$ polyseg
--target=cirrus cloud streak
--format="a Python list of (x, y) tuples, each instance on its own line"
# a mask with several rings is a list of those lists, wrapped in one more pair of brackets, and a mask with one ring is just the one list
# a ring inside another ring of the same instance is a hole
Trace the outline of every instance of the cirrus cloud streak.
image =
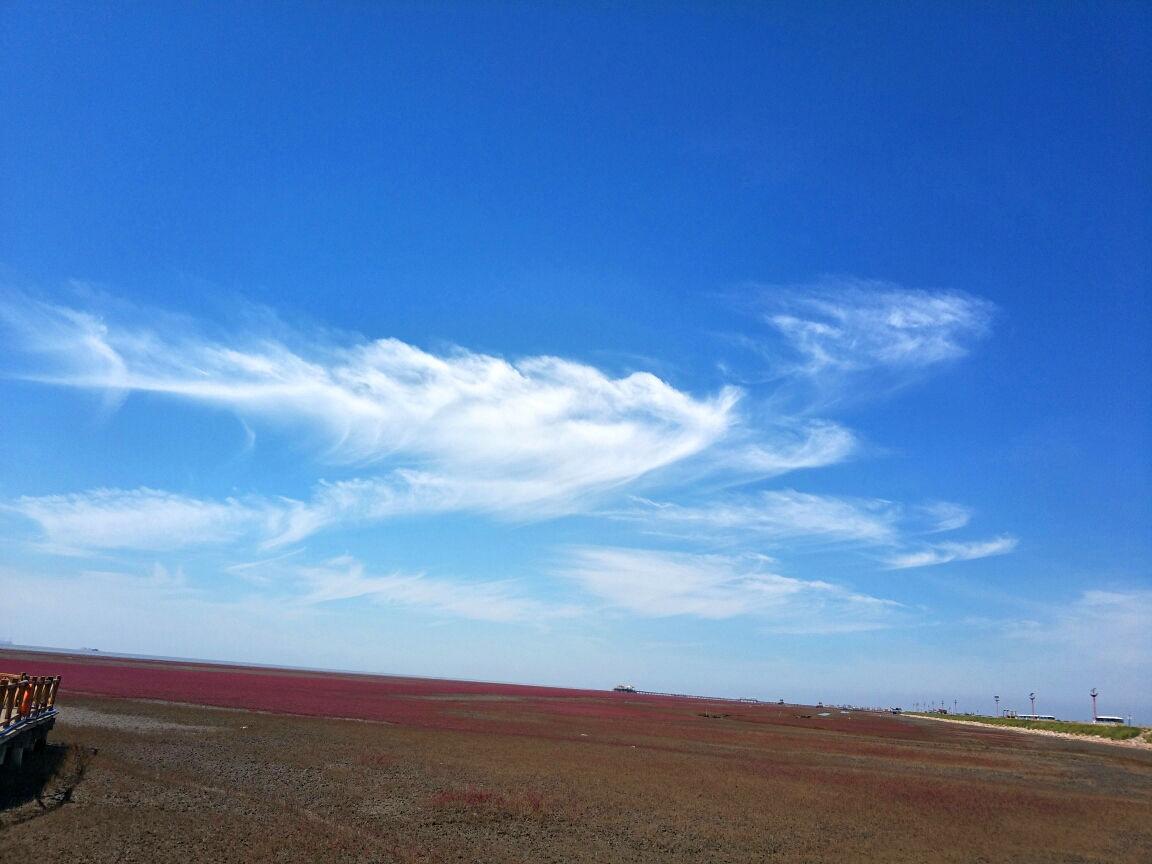
[(754, 614), (771, 629), (795, 633), (818, 633), (879, 629), (890, 625), (902, 608), (898, 603), (860, 594), (821, 580), (804, 580), (782, 576), (768, 570), (769, 560), (761, 556), (712, 555), (617, 547), (583, 547), (572, 550), (572, 560), (557, 573), (613, 608), (647, 617), (689, 616), (707, 619), (725, 619)]
[(877, 281), (828, 278), (812, 286), (766, 286), (760, 294), (767, 308), (765, 319), (803, 360), (803, 367), (809, 374), (856, 372), (874, 368), (915, 369), (955, 359), (967, 353), (968, 345), (987, 334), (996, 308), (988, 301), (959, 292), (928, 292)]
[(534, 500), (560, 499), (633, 481), (647, 473), (699, 454), (720, 441), (738, 421), (734, 410), (741, 391), (729, 387), (710, 397), (696, 398), (643, 371), (613, 378), (593, 367), (556, 357), (536, 356), (514, 361), (459, 349), (438, 356), (392, 338), (348, 345), (312, 344), (296, 349), (274, 339), (238, 336), (231, 345), (178, 332), (115, 325), (88, 313), (44, 303), (4, 316), (17, 325), (29, 349), (47, 359), (51, 368), (23, 376), (51, 384), (119, 393), (143, 392), (228, 408), (247, 422), (304, 427), (321, 436), (323, 457), (332, 464), (369, 464), (387, 461), (449, 477), (540, 485)]
[(886, 560), (887, 569), (905, 569), (937, 565), (951, 562), (972, 560), (1006, 554), (1015, 550), (1019, 542), (1016, 537), (1002, 536), (990, 540), (967, 542), (948, 542), (931, 545), (921, 550), (892, 556)]

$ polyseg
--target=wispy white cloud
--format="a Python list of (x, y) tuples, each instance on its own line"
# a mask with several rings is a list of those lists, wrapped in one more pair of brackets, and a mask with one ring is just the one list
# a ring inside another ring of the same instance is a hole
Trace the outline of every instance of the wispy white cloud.
[(917, 508), (927, 523), (925, 530), (929, 533), (936, 533), (957, 530), (967, 525), (972, 518), (972, 509), (952, 502), (939, 501), (923, 505)]
[(769, 560), (761, 556), (700, 555), (678, 552), (608, 547), (583, 547), (572, 550), (573, 560), (557, 573), (613, 607), (649, 618), (685, 615), (708, 619), (723, 619), (749, 615), (758, 616), (767, 628), (798, 632), (874, 629), (888, 625), (899, 604), (859, 594), (823, 581), (807, 581), (785, 577), (768, 571)]
[(313, 665), (325, 662), (324, 646), (343, 642), (344, 634), (329, 630), (319, 635), (320, 610), (278, 597), (230, 593), (227, 598), (208, 591), (180, 569), (155, 562), (132, 569), (83, 569), (65, 574), (57, 568), (45, 573), (0, 567), (0, 584), (4, 584), (5, 599), (26, 613), (11, 621), (10, 638), (24, 644), (37, 644), (43, 637), (43, 621), (61, 622), (60, 637), (63, 647), (97, 647), (163, 656), (195, 657)]
[(308, 500), (252, 495), (239, 499), (207, 500), (146, 488), (129, 490), (99, 489), (65, 495), (24, 496), (2, 508), (37, 523), (40, 545), (58, 554), (80, 554), (96, 550), (131, 549), (145, 551), (170, 551), (187, 547), (245, 543), (266, 551), (296, 543), (335, 525), (349, 526), (387, 519), (398, 515), (433, 514), (459, 510), (511, 512), (534, 503), (536, 516), (552, 513), (554, 488), (545, 480), (446, 478), (422, 472), (400, 470), (382, 477), (318, 483)]
[(731, 447), (725, 460), (728, 467), (734, 468), (746, 476), (771, 477), (802, 469), (823, 467), (841, 462), (853, 454), (858, 447), (856, 436), (844, 426), (829, 421), (822, 420), (788, 424), (769, 431), (758, 430), (756, 441)]
[(904, 569), (936, 565), (956, 561), (972, 560), (1010, 553), (1018, 546), (1018, 538), (1003, 536), (989, 540), (968, 542), (948, 542), (933, 544), (920, 550), (891, 556), (884, 561), (888, 569)]
[(305, 550), (300, 546), (287, 551), (267, 557), (241, 561), (224, 566), (222, 572), (237, 576), (256, 585), (268, 585), (280, 580), (285, 569), (285, 565), (294, 559), (298, 559)]
[(146, 392), (230, 408), (247, 423), (304, 428), (321, 437), (323, 457), (332, 462), (364, 464), (389, 461), (434, 481), (443, 490), (460, 483), (462, 498), (482, 499), (493, 510), (511, 489), (510, 504), (557, 502), (632, 481), (645, 474), (699, 454), (722, 439), (738, 421), (733, 411), (741, 392), (729, 387), (708, 398), (695, 398), (642, 371), (614, 379), (591, 366), (546, 355), (512, 361), (459, 349), (439, 356), (391, 338), (345, 346), (314, 343), (293, 350), (285, 341), (237, 336), (229, 345), (198, 336), (191, 327), (181, 332), (122, 327), (85, 312), (35, 303), (5, 318), (19, 329), (27, 347), (45, 359), (48, 367), (25, 375), (52, 384), (121, 393)]
[(475, 477), (443, 475), (425, 471), (399, 469), (387, 475), (319, 483), (308, 502), (287, 502), (281, 519), (265, 523), (276, 531), (265, 536), (262, 542), (265, 547), (279, 546), (299, 541), (331, 525), (379, 521), (402, 515), (424, 515), (460, 511), (466, 511), (528, 519), (547, 518), (569, 512), (580, 505), (582, 496), (592, 496), (596, 490), (566, 487), (564, 496), (558, 491), (553, 478), (548, 476)]
[[(743, 391), (727, 387), (708, 397), (695, 397), (643, 371), (616, 378), (588, 365), (547, 355), (510, 360), (460, 349), (434, 354), (396, 340), (311, 339), (278, 324), (256, 333), (206, 337), (194, 323), (162, 315), (139, 327), (121, 304), (110, 317), (26, 299), (0, 303), (0, 314), (40, 365), (20, 374), (39, 381), (121, 395), (139, 392), (227, 408), (241, 418), (251, 446), (262, 427), (305, 430), (318, 445), (316, 453), (338, 475), (350, 465), (360, 476), (319, 480), (303, 500), (267, 494), (204, 500), (150, 488), (89, 490), (68, 495), (26, 496), (1, 506), (38, 524), (43, 548), (62, 553), (123, 549), (158, 551), (236, 542), (264, 554), (296, 544), (323, 530), (410, 515), (466, 511), (519, 519), (540, 519), (573, 512), (595, 513), (608, 492), (656, 479), (647, 489), (675, 489), (674, 465), (726, 484), (843, 462), (858, 448), (855, 434), (837, 423), (767, 413), (756, 423), (742, 408)], [(774, 322), (816, 366), (850, 370), (881, 364), (919, 366), (955, 356), (985, 326), (991, 307), (964, 295), (915, 292), (877, 283), (850, 283), (776, 291)], [(971, 516), (966, 509), (946, 502), (907, 510), (889, 501), (811, 494), (789, 489), (749, 495), (723, 495), (700, 505), (653, 504), (599, 513), (641, 523), (652, 532), (694, 536), (753, 536), (759, 541), (903, 546), (912, 512), (929, 525), (920, 533), (960, 528)], [(981, 543), (940, 543), (888, 558), (891, 568), (913, 567), (1010, 552), (1014, 538)]]
[(272, 532), (285, 513), (261, 499), (206, 501), (147, 488), (132, 490), (98, 489), (76, 494), (20, 498), (4, 508), (38, 523), (44, 544), (60, 555), (95, 549), (133, 549), (154, 551), (233, 542), (250, 535)]
[[(1109, 662), (1144, 676), (1152, 663), (1152, 590), (1087, 590), (1072, 604), (1057, 614), (1049, 632), (1040, 638), (1059, 640), (1065, 646), (1077, 646), (1085, 655), (1099, 657), (1102, 662)], [(1145, 698), (1150, 695), (1145, 684)]]
[[(145, 488), (131, 490), (99, 489), (81, 493), (20, 498), (2, 508), (38, 524), (37, 545), (56, 554), (75, 555), (114, 550), (157, 552), (232, 544), (232, 548), (274, 552), (301, 542), (326, 529), (373, 523), (405, 515), (429, 515), (457, 511), (527, 512), (534, 508), (536, 517), (550, 514), (547, 482), (531, 479), (448, 479), (422, 472), (400, 470), (382, 477), (318, 483), (308, 500), (259, 496), (206, 500)], [(904, 509), (890, 501), (819, 495), (788, 489), (748, 494), (728, 494), (696, 507), (633, 497), (632, 507), (598, 511), (599, 516), (637, 524), (649, 533), (721, 542), (726, 538), (743, 545), (748, 539), (798, 550), (800, 544), (898, 547), (907, 542)], [(884, 559), (889, 570), (917, 567), (1010, 552), (1017, 540), (1007, 537), (976, 543), (940, 543)], [(959, 523), (965, 511), (955, 505), (935, 504), (925, 508), (935, 531), (944, 523)]]
[(717, 532), (736, 532), (773, 540), (811, 539), (832, 542), (862, 542), (868, 544), (890, 544), (896, 540), (900, 509), (891, 502), (876, 499), (866, 500), (812, 494), (787, 489), (748, 495), (732, 495), (721, 500), (694, 507), (638, 499), (638, 507), (615, 513), (615, 517), (639, 521), (667, 531), (683, 530), (713, 535)]
[(550, 605), (529, 597), (511, 580), (479, 582), (442, 578), (432, 578), (422, 574), (393, 573), (384, 575), (367, 575), (363, 563), (350, 556), (340, 556), (315, 567), (299, 567), (295, 572), (309, 588), (301, 602), (307, 605), (359, 598), (367, 598), (380, 603), (401, 605), (430, 613), (474, 620), (501, 622), (538, 622), (577, 615), (580, 611), (572, 605)]
[[(1044, 648), (1049, 664), (1061, 670), (1063, 679), (1073, 670), (1079, 675), (1085, 666), (1092, 676), (1087, 684), (1100, 682), (1106, 678), (1123, 683), (1127, 698), (1147, 702), (1152, 696), (1147, 672), (1152, 664), (1152, 590), (1139, 588), (1110, 590), (1093, 589), (1084, 591), (1066, 602), (1036, 604), (1027, 618), (974, 620), (973, 625), (998, 632), (1010, 645), (1023, 643)], [(1110, 695), (1114, 703), (1120, 699), (1121, 691)]]
[(766, 307), (765, 319), (802, 359), (801, 369), (809, 374), (846, 373), (878, 368), (915, 369), (958, 358), (966, 353), (970, 344), (987, 333), (996, 309), (990, 302), (956, 291), (922, 291), (878, 281), (830, 278), (809, 286), (765, 286), (760, 295)]

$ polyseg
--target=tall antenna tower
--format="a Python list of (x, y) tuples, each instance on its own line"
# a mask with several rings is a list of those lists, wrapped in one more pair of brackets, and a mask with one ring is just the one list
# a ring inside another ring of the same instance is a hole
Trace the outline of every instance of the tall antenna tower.
[(1097, 723), (1097, 707), (1096, 703), (1097, 697), (1097, 689), (1093, 687), (1090, 693), (1092, 699), (1093, 709), (1093, 723)]

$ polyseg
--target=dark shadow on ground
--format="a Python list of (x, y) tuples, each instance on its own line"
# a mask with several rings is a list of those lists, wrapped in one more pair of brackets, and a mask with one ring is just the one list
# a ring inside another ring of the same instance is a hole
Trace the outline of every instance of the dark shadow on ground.
[(8, 812), (24, 808), (28, 805), (40, 810), (51, 810), (69, 801), (76, 784), (82, 777), (89, 753), (76, 747), (62, 744), (46, 744), (42, 749), (26, 752), (21, 766), (0, 765), (0, 815), (12, 815)]

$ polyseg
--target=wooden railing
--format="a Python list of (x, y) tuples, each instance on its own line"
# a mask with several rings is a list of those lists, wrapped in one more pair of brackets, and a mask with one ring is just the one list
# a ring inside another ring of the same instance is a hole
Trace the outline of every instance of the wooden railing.
[(60, 676), (29, 676), (25, 674), (15, 675), (0, 673), (0, 732), (23, 721), (35, 718), (53, 709), (60, 682)]

